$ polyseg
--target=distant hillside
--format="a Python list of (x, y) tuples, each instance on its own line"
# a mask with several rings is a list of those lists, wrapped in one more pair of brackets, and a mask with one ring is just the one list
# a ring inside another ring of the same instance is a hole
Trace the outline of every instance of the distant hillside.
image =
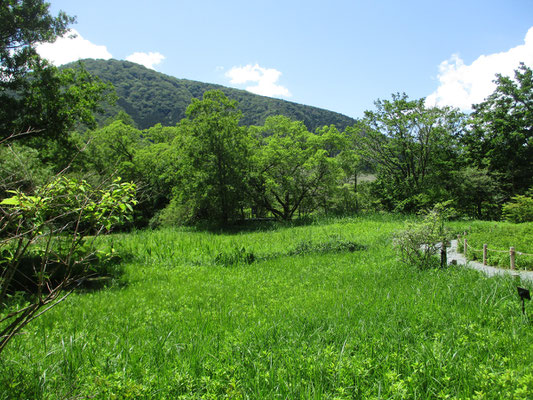
[(342, 131), (346, 126), (355, 124), (355, 119), (337, 113), (318, 108), (257, 95), (245, 91), (222, 86), (183, 79), (178, 79), (127, 61), (86, 59), (83, 63), (88, 71), (111, 83), (115, 86), (118, 97), (117, 104), (113, 107), (109, 107), (101, 120), (114, 115), (120, 110), (127, 112), (134, 120), (140, 129), (148, 128), (158, 123), (165, 125), (174, 125), (185, 117), (185, 111), (192, 98), (201, 98), (205, 91), (216, 89), (222, 90), (229, 98), (237, 101), (244, 115), (242, 125), (261, 125), (268, 116), (281, 114), (304, 122), (309, 130), (313, 131), (319, 126), (334, 124)]

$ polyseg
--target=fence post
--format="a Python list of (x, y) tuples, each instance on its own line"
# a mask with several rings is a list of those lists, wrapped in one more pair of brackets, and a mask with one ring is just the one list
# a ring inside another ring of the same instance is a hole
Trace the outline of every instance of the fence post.
[(441, 250), (441, 268), (445, 268), (447, 265), (447, 242), (445, 237), (442, 241)]
[(510, 247), (510, 266), (511, 270), (515, 270), (515, 249), (514, 247)]
[(483, 265), (486, 266), (487, 264), (487, 244), (484, 244), (483, 247)]

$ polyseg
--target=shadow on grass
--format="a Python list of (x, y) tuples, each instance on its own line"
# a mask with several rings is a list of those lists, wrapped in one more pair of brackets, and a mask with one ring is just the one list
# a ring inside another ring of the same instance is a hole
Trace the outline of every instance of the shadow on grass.
[[(46, 287), (55, 288), (68, 278), (69, 284), (63, 289), (68, 290), (74, 289), (78, 292), (92, 292), (111, 287), (123, 287), (128, 283), (123, 279), (124, 271), (124, 263), (134, 257), (128, 254), (92, 254), (84, 259), (83, 263), (73, 263), (68, 269), (63, 262), (47, 259), (45, 263), (40, 255), (31, 253), (22, 257), (8, 288), (8, 295), (17, 294), (24, 297), (35, 295), (39, 289), (39, 281), (38, 277), (42, 266), (46, 264), (46, 282), (41, 285), (46, 291)], [(4, 267), (0, 263), (0, 268)]]
[(257, 255), (243, 247), (236, 247), (229, 251), (218, 253), (213, 260), (214, 265), (231, 266), (241, 264), (251, 264), (257, 261), (264, 261), (285, 256), (303, 256), (311, 254), (322, 254), (348, 252), (352, 252), (366, 250), (366, 246), (353, 241), (344, 239), (340, 236), (332, 236), (326, 240), (319, 242), (314, 242), (310, 240), (297, 243), (294, 247), (288, 249), (284, 252)]

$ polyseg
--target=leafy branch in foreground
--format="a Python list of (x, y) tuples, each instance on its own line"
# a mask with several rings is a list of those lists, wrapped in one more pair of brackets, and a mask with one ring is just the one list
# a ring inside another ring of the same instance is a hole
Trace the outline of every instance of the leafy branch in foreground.
[[(39, 188), (31, 195), (16, 190), (10, 191), (11, 197), (3, 199), (0, 203), (0, 354), (11, 339), (27, 324), (49, 309), (65, 299), (91, 272), (90, 261), (94, 259), (94, 241), (98, 235), (131, 218), (132, 206), (136, 204), (135, 196), (136, 188), (134, 183), (121, 183), (119, 177), (105, 187), (94, 188), (85, 181), (59, 176), (50, 183)], [(14, 294), (18, 288), (29, 294), (21, 302)]]

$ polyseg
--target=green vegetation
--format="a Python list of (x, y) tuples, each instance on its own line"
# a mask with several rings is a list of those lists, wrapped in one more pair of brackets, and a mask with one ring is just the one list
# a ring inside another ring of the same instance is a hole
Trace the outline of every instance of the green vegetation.
[[(531, 216), (533, 75), (530, 68), (520, 64), (513, 79), (497, 76), (497, 90), (468, 117), (454, 109), (426, 107), (424, 99), (411, 100), (404, 94), (380, 101), (359, 122), (335, 113), (211, 85), (171, 78), (129, 62), (87, 60), (73, 68), (57, 69), (38, 57), (34, 43), (54, 40), (74, 20), (63, 13), (52, 17), (44, 0), (9, 0), (0, 12), (0, 382), (0, 399), (32, 398), (261, 399), (269, 398), (360, 399), (530, 399), (533, 392), (533, 355), (530, 316), (521, 315), (513, 278), (490, 278), (462, 268), (439, 268), (432, 255), (448, 234), (441, 214), (431, 214), (424, 220), (409, 216), (442, 204), (446, 214), (463, 219), (448, 224), (454, 232), (469, 231), (469, 245), (533, 253)], [(533, 269), (531, 258), (517, 254), (517, 267)], [(503, 253), (489, 252), (489, 263), (505, 264)], [(127, 220), (121, 234), (98, 236)], [(90, 279), (110, 284), (101, 291), (86, 284)], [(522, 224), (473, 221), (503, 217)], [(111, 83), (115, 84), (117, 105), (109, 105)], [(102, 107), (107, 111), (98, 121), (93, 113)], [(150, 226), (161, 230), (135, 230)]]
[[(102, 291), (75, 294), (30, 326), (24, 336), (16, 337), (0, 362), (0, 399), (69, 397), (120, 398), (250, 398), (254, 399), (277, 398), (387, 398), (528, 399), (533, 391), (533, 333), (527, 319), (522, 316), (513, 280), (501, 278), (488, 279), (474, 271), (457, 268), (420, 271), (397, 262), (391, 243), (392, 234), (404, 226), (403, 219), (387, 215), (317, 221), (304, 227), (268, 223), (251, 231), (212, 233), (186, 228), (116, 234), (105, 239), (120, 253), (129, 254), (122, 285)], [(218, 263), (220, 256), (243, 248), (256, 259), (252, 262), (236, 257), (233, 262)], [(349, 241), (365, 247), (341, 249)]]
[(377, 188), (381, 202), (389, 209), (404, 212), (411, 212), (432, 206), (436, 203), (449, 200), (453, 182), (450, 178), (453, 172), (460, 169), (459, 143), (464, 115), (457, 111), (449, 108), (425, 107), (425, 99), (411, 100), (404, 94), (394, 94), (391, 100), (376, 100), (376, 111), (365, 112), (365, 118), (352, 128), (360, 136), (359, 145), (361, 154), (374, 165), (378, 174)]
[[(510, 247), (514, 247), (516, 251), (524, 254), (516, 254), (516, 267), (519, 269), (533, 270), (533, 243), (531, 239), (533, 238), (533, 222), (517, 224), (506, 222), (472, 221), (467, 224), (463, 224), (466, 228), (468, 248), (467, 255), (468, 259), (473, 260), (482, 261), (483, 257), (483, 244), (487, 244), (488, 250), (487, 264), (493, 266), (498, 266), (504, 268), (510, 268), (510, 258), (509, 251)], [(459, 251), (464, 252), (464, 243), (459, 243)], [(463, 233), (459, 228), (458, 232)]]
[[(80, 181), (59, 176), (55, 180), (39, 188), (31, 197), (19, 191), (12, 191), (12, 196), (0, 201), (0, 305), (0, 353), (20, 330), (42, 312), (57, 304), (68, 296), (74, 287), (78, 286), (89, 276), (97, 271), (95, 265), (99, 260), (97, 248), (94, 244), (95, 237), (131, 216), (132, 208), (135, 203), (135, 185), (131, 183), (120, 183), (118, 179), (104, 189), (91, 187), (86, 181)], [(11, 301), (18, 293), (26, 293), (21, 301)], [(90, 234), (92, 239), (86, 240)]]
[(533, 197), (530, 195), (529, 197), (524, 195), (517, 195), (513, 197), (512, 196), (511, 200), (503, 205), (502, 210), (503, 215), (504, 219), (508, 221), (517, 223), (526, 222), (533, 222)]
[(245, 91), (212, 84), (171, 77), (128, 61), (110, 60), (94, 60), (88, 59), (82, 61), (83, 66), (90, 72), (104, 81), (110, 83), (116, 88), (118, 99), (116, 106), (106, 106), (106, 111), (100, 121), (113, 116), (121, 110), (130, 115), (139, 129), (146, 129), (158, 123), (168, 126), (174, 125), (186, 117), (186, 109), (191, 102), (193, 98), (201, 98), (206, 91), (220, 90), (230, 99), (238, 102), (239, 106), (243, 113), (242, 125), (262, 125), (268, 116), (283, 115), (295, 120), (302, 121), (308, 129), (313, 131), (320, 126), (334, 124), (341, 130), (354, 123), (354, 119), (335, 112), (282, 100), (256, 95)]
[(439, 205), (426, 214), (422, 221), (415, 221), (407, 224), (406, 228), (395, 235), (394, 244), (398, 251), (400, 260), (405, 264), (409, 266), (415, 266), (422, 270), (439, 266), (439, 260), (435, 255), (440, 255), (440, 267), (443, 268), (447, 266), (446, 253), (442, 243), (447, 243), (451, 237), (451, 233), (445, 225), (446, 219), (445, 209), (447, 205)]
[(464, 140), (468, 155), (478, 168), (488, 167), (488, 171), (496, 177), (504, 190), (513, 194), (522, 194), (532, 186), (533, 166), (532, 126), (533, 114), (533, 71), (521, 63), (515, 71), (514, 79), (498, 74), (495, 81), (497, 86), (494, 92), (483, 102), (474, 106), (474, 112), (471, 117), (472, 128), (467, 131)]

